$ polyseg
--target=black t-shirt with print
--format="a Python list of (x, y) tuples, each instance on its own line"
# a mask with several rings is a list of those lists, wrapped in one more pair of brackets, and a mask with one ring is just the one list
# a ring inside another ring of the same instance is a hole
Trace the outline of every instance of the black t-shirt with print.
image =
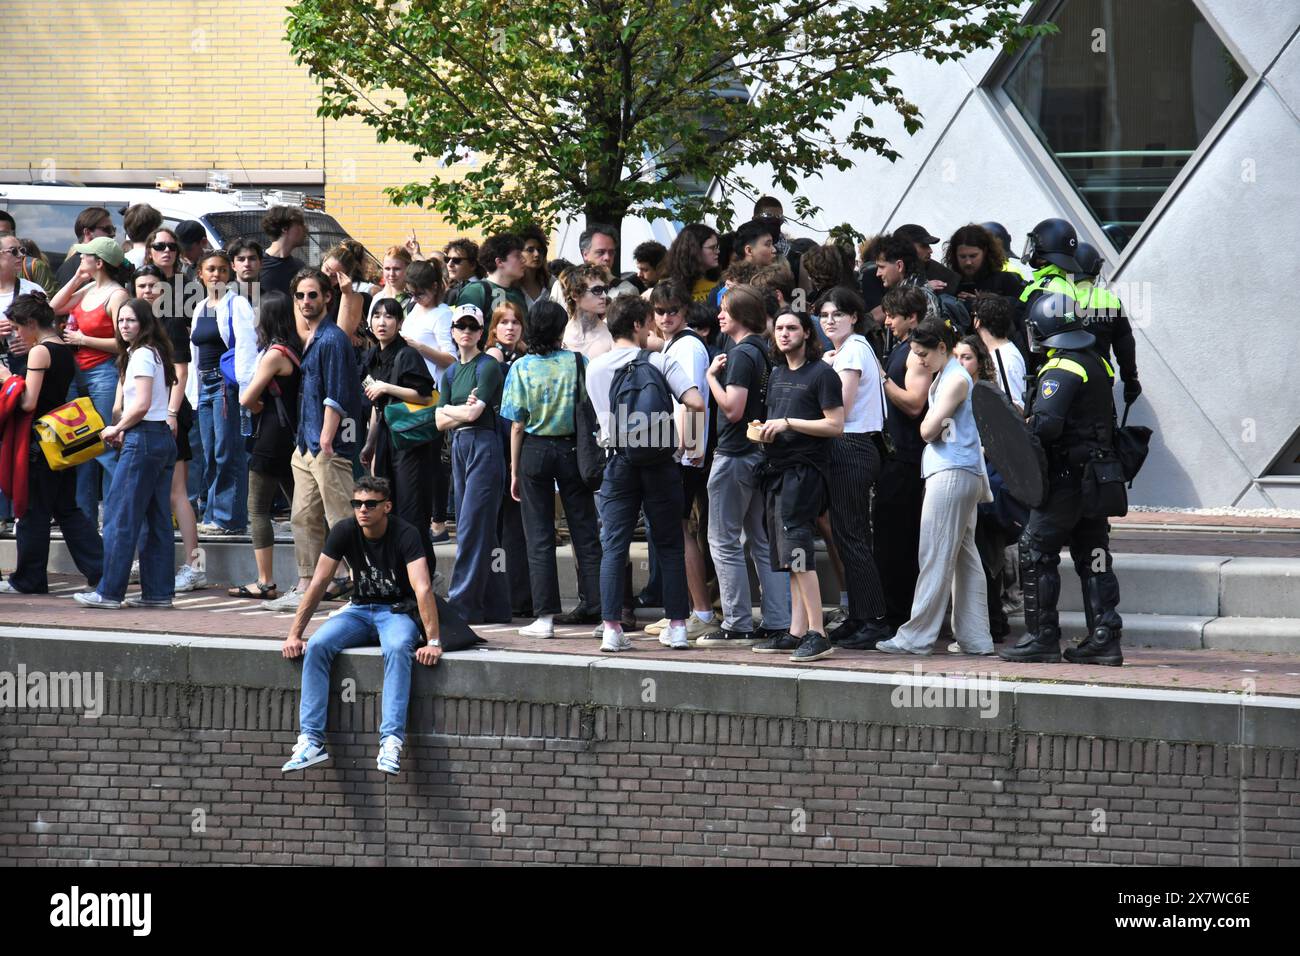
[(323, 554), (334, 560), (345, 559), (350, 567), (355, 590), (351, 598), (353, 604), (394, 604), (415, 597), (406, 569), (408, 563), (425, 556), (417, 529), (406, 521), (390, 513), (385, 534), (377, 539), (366, 538), (354, 517), (345, 518), (331, 528), (322, 549)]
[[(767, 421), (785, 418), (814, 420), (824, 418), (824, 410), (842, 407), (842, 386), (838, 374), (825, 362), (818, 360), (805, 363), (793, 371), (783, 363), (775, 365), (768, 380)], [(808, 435), (789, 429), (777, 435), (774, 442), (764, 446), (768, 456), (775, 459), (805, 457), (829, 466), (830, 443), (828, 439)]]

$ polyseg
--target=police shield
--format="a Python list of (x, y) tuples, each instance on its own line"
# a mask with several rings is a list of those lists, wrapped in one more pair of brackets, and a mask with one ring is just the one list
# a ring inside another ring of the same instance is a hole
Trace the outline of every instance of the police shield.
[(1045, 476), (1039, 450), (1035, 444), (1024, 420), (1008, 401), (998, 386), (981, 380), (975, 384), (972, 396), (972, 407), (986, 456), (1002, 477), (1007, 490), (1017, 499), (1030, 507), (1038, 507), (1045, 498)]

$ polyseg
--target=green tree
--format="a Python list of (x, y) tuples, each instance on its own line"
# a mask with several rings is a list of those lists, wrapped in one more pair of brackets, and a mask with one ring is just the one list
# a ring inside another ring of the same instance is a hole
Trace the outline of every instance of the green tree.
[[(321, 116), (359, 116), (382, 140), (410, 144), (418, 161), (433, 157), (451, 163), (473, 151), (477, 162), (461, 181), (438, 178), (387, 188), (393, 202), (432, 206), (456, 226), (482, 226), (527, 220), (549, 223), (572, 211), (618, 226), (627, 213), (692, 221), (713, 214), (724, 227), (733, 219), (730, 196), (760, 192), (736, 170), (764, 162), (801, 214), (815, 211), (798, 186), (824, 169), (851, 169), (850, 148), (896, 159), (898, 152), (874, 130), (871, 108), (895, 110), (910, 133), (921, 127), (921, 113), (895, 84), (889, 58), (913, 52), (939, 63), (984, 47), (1019, 44), (1046, 28), (1019, 23), (1020, 0), (877, 0), (869, 5), (843, 0), (526, 0), (299, 0), (288, 7), (288, 39), (295, 56), (322, 84)], [(847, 133), (833, 136), (830, 121), (854, 103), (862, 106)], [(714, 176), (730, 187), (712, 198), (701, 193)]]

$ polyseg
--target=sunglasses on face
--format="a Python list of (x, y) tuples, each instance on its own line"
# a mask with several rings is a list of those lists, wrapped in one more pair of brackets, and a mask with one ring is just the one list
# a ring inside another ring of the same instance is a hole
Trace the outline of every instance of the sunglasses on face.
[(115, 227), (110, 223), (106, 223), (95, 227), (93, 231), (102, 232), (109, 237), (114, 237), (116, 233)]
[(179, 251), (179, 244), (172, 242), (155, 242), (150, 247), (153, 251), (160, 252), (168, 251), (175, 252)]
[(300, 300), (306, 299), (315, 300), (320, 296), (320, 292), (313, 290), (308, 291), (296, 291), (294, 294), (295, 299)]
[(389, 499), (382, 499), (367, 500), (359, 499), (351, 499), (350, 503), (353, 510), (372, 510)]
[(467, 258), (451, 256), (446, 259), (447, 264), (453, 266), (458, 265), (463, 262), (468, 261)]
[(479, 323), (461, 321), (453, 324), (453, 328), (459, 331), (481, 331), (482, 327)]
[(680, 315), (681, 311), (680, 307), (676, 308), (668, 309), (655, 308), (653, 313), (657, 316), (673, 316)]
[(0, 249), (0, 253), (8, 254), (16, 258), (22, 258), (24, 254), (20, 247), (12, 247), (10, 248)]
[(609, 289), (607, 286), (600, 285), (591, 287), (586, 291), (593, 296), (602, 297), (609, 295)]

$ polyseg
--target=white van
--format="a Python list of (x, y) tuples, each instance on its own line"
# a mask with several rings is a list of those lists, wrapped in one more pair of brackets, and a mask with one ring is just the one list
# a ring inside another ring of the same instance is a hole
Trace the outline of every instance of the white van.
[(16, 235), (35, 241), (56, 271), (77, 239), (74, 234), (74, 223), (82, 208), (99, 205), (109, 210), (117, 230), (117, 242), (127, 241), (122, 218), (128, 206), (147, 202), (162, 214), (164, 227), (174, 227), (183, 220), (196, 220), (204, 225), (213, 248), (222, 248), (238, 237), (252, 238), (266, 247), (272, 241), (261, 230), (261, 217), (274, 205), (300, 205), (309, 233), (308, 243), (294, 254), (309, 266), (318, 266), (325, 251), (350, 236), (334, 218), (312, 207), (321, 200), (285, 191), (231, 190), (223, 186), (201, 190), (155, 189), (50, 185), (0, 184), (0, 208), (10, 213), (16, 221)]

